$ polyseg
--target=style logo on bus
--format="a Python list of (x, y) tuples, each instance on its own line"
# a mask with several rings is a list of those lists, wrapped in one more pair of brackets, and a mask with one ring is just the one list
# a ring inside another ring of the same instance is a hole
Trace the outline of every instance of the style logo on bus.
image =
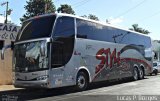
[(99, 50), (96, 55), (96, 59), (101, 60), (100, 65), (99, 63), (96, 67), (96, 69), (95, 73), (97, 73), (102, 69), (103, 69), (104, 66), (106, 66), (106, 68), (112, 68), (113, 64), (117, 63), (119, 66), (120, 62), (120, 52), (118, 52), (117, 53), (116, 48), (111, 52), (110, 48), (106, 49), (103, 48)]

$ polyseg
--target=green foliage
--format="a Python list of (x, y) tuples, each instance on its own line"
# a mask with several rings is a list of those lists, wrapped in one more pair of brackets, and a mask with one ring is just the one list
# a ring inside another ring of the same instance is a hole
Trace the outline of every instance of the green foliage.
[(58, 13), (64, 13), (71, 14), (75, 15), (75, 13), (71, 6), (67, 4), (64, 4), (62, 5), (57, 9)]
[(139, 24), (133, 24), (132, 27), (134, 28), (130, 28), (128, 29), (134, 31), (144, 34), (149, 34), (150, 32), (149, 31), (142, 28), (137, 25)]
[(88, 18), (94, 20), (99, 21), (98, 17), (94, 16), (96, 15), (90, 14), (89, 14)]
[(31, 17), (47, 13), (49, 13), (53, 12), (54, 14), (55, 10), (55, 7), (52, 1), (53, 0), (30, 0), (25, 2), (28, 4), (24, 6), (26, 7), (24, 7), (26, 11), (26, 12), (23, 16), (23, 17), (19, 19), (22, 21), (23, 21)]
[(82, 17), (94, 20), (99, 21), (99, 19), (96, 15), (90, 14), (88, 16), (86, 15), (80, 16)]

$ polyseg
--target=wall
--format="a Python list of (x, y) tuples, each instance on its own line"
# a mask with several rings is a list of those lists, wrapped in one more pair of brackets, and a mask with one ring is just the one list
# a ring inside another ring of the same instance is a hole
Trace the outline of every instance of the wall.
[[(11, 49), (7, 49), (5, 52), (5, 56), (4, 60), (1, 60), (0, 58), (0, 85), (5, 84), (12, 84), (12, 51)], [(18, 32), (20, 28), (21, 27), (9, 24), (4, 24), (0, 23), (0, 41), (4, 41), (4, 46), (7, 45), (11, 44), (11, 42), (14, 42)], [(1, 53), (1, 49), (0, 51)]]

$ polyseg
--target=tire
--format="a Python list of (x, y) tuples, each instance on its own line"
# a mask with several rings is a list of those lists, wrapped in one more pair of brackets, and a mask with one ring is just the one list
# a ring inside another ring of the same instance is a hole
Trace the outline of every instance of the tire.
[(136, 81), (138, 80), (138, 73), (139, 75), (138, 70), (135, 66), (134, 68), (133, 73), (133, 80)]
[(77, 75), (76, 84), (76, 88), (78, 91), (82, 91), (87, 89), (89, 83), (88, 78), (86, 74), (87, 73), (81, 72), (80, 71)]
[(157, 75), (158, 74), (158, 70), (156, 69), (154, 69), (152, 73), (153, 74)]
[(139, 69), (139, 74), (138, 78), (141, 80), (142, 79), (144, 79), (144, 72), (142, 68)]
[(154, 73), (156, 76), (158, 73), (157, 69)]

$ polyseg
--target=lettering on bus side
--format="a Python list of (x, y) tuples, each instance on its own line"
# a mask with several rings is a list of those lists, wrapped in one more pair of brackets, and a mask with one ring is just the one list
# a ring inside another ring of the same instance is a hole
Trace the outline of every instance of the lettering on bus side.
[(96, 59), (101, 60), (100, 65), (99, 63), (96, 67), (96, 69), (95, 73), (98, 73), (106, 64), (106, 68), (112, 68), (112, 65), (116, 63), (119, 65), (120, 63), (120, 52), (117, 52), (116, 48), (111, 52), (110, 48), (106, 49), (103, 48), (99, 50), (96, 55)]

